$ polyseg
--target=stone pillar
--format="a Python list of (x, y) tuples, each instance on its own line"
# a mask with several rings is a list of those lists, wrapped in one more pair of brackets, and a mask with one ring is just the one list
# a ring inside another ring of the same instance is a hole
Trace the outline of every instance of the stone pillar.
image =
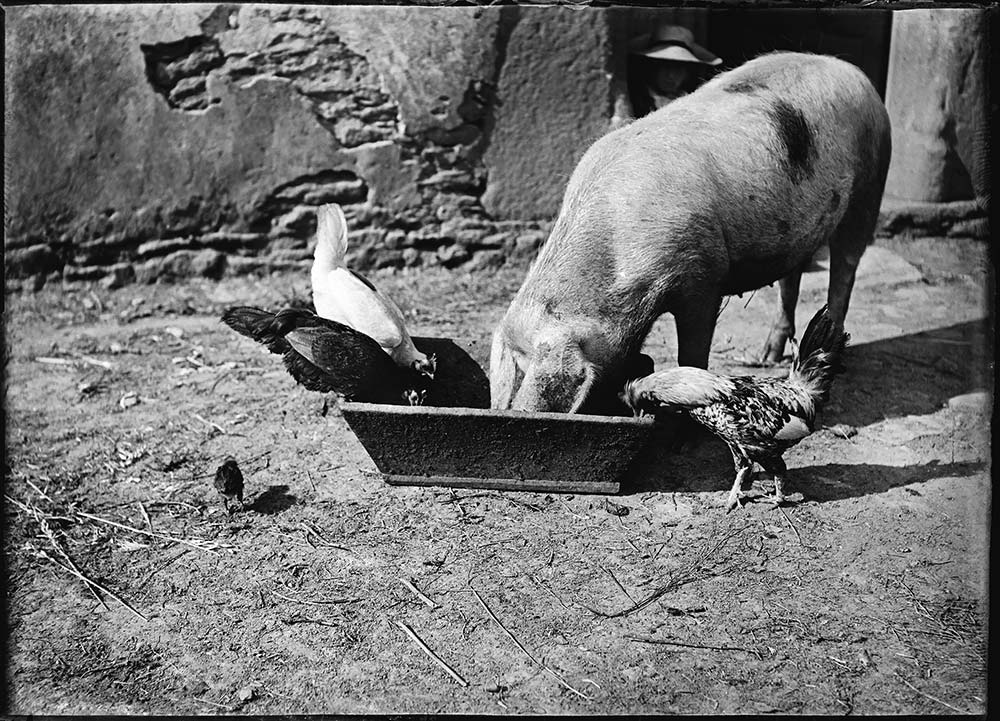
[(988, 13), (977, 9), (914, 9), (894, 12), (886, 93), (886, 104), (892, 124), (892, 157), (886, 185), (886, 196), (893, 199), (927, 202), (947, 202), (989, 197), (987, 90), (988, 40)]

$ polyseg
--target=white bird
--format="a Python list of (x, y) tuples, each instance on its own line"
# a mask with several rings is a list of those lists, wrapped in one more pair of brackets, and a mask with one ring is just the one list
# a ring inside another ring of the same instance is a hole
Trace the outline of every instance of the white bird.
[(380, 291), (364, 276), (346, 267), (347, 235), (346, 219), (339, 205), (331, 203), (318, 207), (316, 242), (311, 273), (313, 301), (317, 315), (346, 325), (373, 338), (392, 358), (397, 365), (417, 370), (432, 378), (436, 367), (436, 359), (417, 350), (406, 328), (402, 312), (394, 302)]

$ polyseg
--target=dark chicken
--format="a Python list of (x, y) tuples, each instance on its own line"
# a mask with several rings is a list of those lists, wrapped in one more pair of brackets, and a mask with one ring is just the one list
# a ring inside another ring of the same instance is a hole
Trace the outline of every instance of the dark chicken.
[(337, 393), (342, 399), (376, 403), (421, 405), (431, 379), (414, 368), (398, 366), (374, 339), (341, 323), (323, 318), (305, 309), (287, 308), (274, 313), (256, 307), (232, 307), (223, 314), (222, 321), (234, 330), (260, 343), (274, 353), (282, 356), (287, 371), (299, 384), (312, 391)]
[(230, 514), (234, 511), (230, 505), (233, 500), (238, 501), (242, 508), (243, 502), (244, 479), (235, 458), (229, 457), (216, 471), (214, 483), (215, 488), (223, 497), (226, 510)]
[(772, 501), (777, 504), (784, 500), (782, 485), (786, 467), (782, 457), (783, 453), (813, 432), (817, 411), (826, 400), (835, 374), (840, 370), (840, 360), (849, 335), (841, 331), (837, 332), (825, 305), (810, 321), (799, 347), (794, 345), (792, 366), (787, 378), (725, 377), (694, 367), (679, 367), (657, 372), (626, 384), (622, 399), (639, 415), (664, 411), (681, 411), (723, 439), (732, 453), (737, 475), (726, 503), (727, 512), (739, 504), (743, 486), (750, 476), (755, 462), (774, 475), (775, 491)]

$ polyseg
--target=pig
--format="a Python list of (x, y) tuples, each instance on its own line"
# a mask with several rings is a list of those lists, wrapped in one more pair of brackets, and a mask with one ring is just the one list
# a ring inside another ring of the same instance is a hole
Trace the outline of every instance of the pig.
[(585, 412), (597, 399), (619, 391), (656, 318), (669, 311), (676, 325), (678, 365), (707, 368), (712, 338), (722, 298), (779, 282), (780, 303), (760, 358), (766, 363), (782, 360), (786, 343), (795, 333), (794, 317), (801, 274), (821, 245), (830, 245), (829, 312), (836, 329), (842, 330), (859, 261), (873, 238), (891, 150), (889, 114), (862, 70), (840, 59), (816, 54), (779, 52), (761, 56), (713, 78), (694, 92), (597, 140), (585, 153), (570, 177), (558, 218), (494, 334), (490, 362), (491, 407), (526, 411)]

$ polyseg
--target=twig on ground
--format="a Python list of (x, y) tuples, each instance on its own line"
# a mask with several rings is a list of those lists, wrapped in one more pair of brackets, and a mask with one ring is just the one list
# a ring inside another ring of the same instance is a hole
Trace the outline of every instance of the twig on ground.
[(680, 647), (724, 651), (734, 651), (750, 653), (759, 657), (761, 656), (760, 652), (754, 649), (744, 647), (720, 646), (680, 642), (667, 639), (658, 639), (627, 635), (626, 638), (632, 641), (651, 644), (678, 646)]
[(109, 362), (91, 358), (87, 356), (77, 355), (74, 359), (47, 357), (36, 357), (34, 361), (51, 365), (74, 366), (82, 363), (98, 366), (110, 371), (115, 370), (115, 365)]
[(216, 423), (208, 420), (196, 413), (192, 413), (193, 417), (205, 424), (216, 429), (221, 433), (225, 435), (227, 432), (223, 427)]
[(966, 712), (923, 691), (912, 684), (910, 682), (897, 672), (893, 673), (910, 688), (921, 695), (958, 713), (966, 713)]
[(305, 541), (315, 548), (317, 544), (312, 541), (310, 537), (313, 536), (318, 540), (320, 546), (336, 549), (357, 555), (356, 552), (351, 549), (334, 543), (327, 538), (316, 525), (308, 521), (302, 521), (300, 526), (305, 533)]
[(187, 547), (182, 547), (179, 553), (176, 554), (164, 562), (155, 567), (148, 575), (133, 587), (135, 588), (140, 588), (150, 581), (156, 573), (170, 565), (191, 549)]
[(176, 537), (155, 532), (146, 531), (80, 511), (75, 511), (77, 516), (100, 522), (109, 525), (140, 534), (190, 546), (198, 550), (218, 555), (217, 551), (210, 547), (212, 545), (221, 545), (216, 542), (208, 541), (197, 539), (193, 541), (188, 539)]
[(401, 578), (399, 580), (401, 584), (409, 590), (428, 606), (433, 609), (439, 607), (436, 603), (424, 594), (411, 582), (405, 579)]
[[(94, 581), (81, 572), (72, 562), (62, 549), (58, 549), (63, 557), (67, 559), (71, 566), (64, 565), (51, 556), (44, 550), (39, 551), (43, 556), (57, 566), (63, 569), (76, 577), (87, 585), (89, 590), (93, 593), (95, 588), (107, 594), (116, 600), (141, 619), (148, 621), (149, 619), (130, 604), (112, 591)], [(98, 597), (98, 600), (107, 608), (103, 600)]]
[(76, 362), (68, 359), (48, 357), (37, 357), (33, 360), (37, 362), (50, 365), (54, 365), (71, 366), (76, 365)]
[(113, 363), (82, 355), (74, 356), (84, 363), (97, 366), (109, 371), (113, 371), (117, 367)]
[(614, 582), (629, 599), (634, 605), (636, 602), (635, 600), (627, 590), (618, 580), (612, 572), (607, 568), (603, 566), (598, 566), (603, 570), (609, 575)]
[(25, 481), (43, 498), (51, 503), (55, 503), (48, 495), (32, 482), (29, 478), (25, 477)]
[(307, 468), (307, 470), (305, 471), (307, 479), (308, 480), (313, 491), (314, 492), (318, 491), (317, 490), (316, 486), (312, 478), (310, 473)]
[(468, 687), (468, 682), (463, 678), (433, 652), (415, 633), (407, 624), (400, 620), (396, 620), (396, 625), (414, 641), (420, 649), (438, 665), (462, 687)]
[(806, 544), (804, 544), (798, 530), (785, 510), (779, 505), (775, 506), (781, 513), (790, 527), (793, 531), (798, 541), (800, 546), (811, 548)]
[[(31, 512), (42, 533), (53, 547), (66, 561), (70, 568), (65, 568), (78, 577), (83, 578), (84, 575), (64, 550), (58, 542), (46, 519), (40, 516), (37, 510), (33, 508)], [(85, 586), (90, 593), (106, 610), (110, 610), (103, 598), (98, 594), (93, 586), (88, 579), (84, 578), (85, 582)], [(54, 561), (43, 551), (43, 555), (47, 558)]]
[(573, 511), (563, 499), (557, 496), (557, 500), (562, 504), (571, 515), (581, 520), (586, 520), (587, 517), (579, 515)]
[(139, 508), (144, 519), (146, 523), (150, 533), (154, 532), (153, 531), (151, 520), (144, 506), (141, 501), (137, 501)]
[(559, 597), (553, 590), (552, 588), (547, 585), (542, 583), (539, 579), (536, 578), (532, 575), (527, 576), (544, 590), (548, 592), (563, 608), (567, 610), (571, 610)]
[(470, 589), (484, 609), (494, 621), (520, 650), (534, 663), (540, 667), (559, 682), (563, 687), (568, 689), (573, 693), (587, 700), (593, 700), (593, 697), (589, 696), (578, 690), (569, 684), (554, 671), (544, 664), (536, 659), (513, 635), (503, 624), (485, 602), (479, 593), (470, 585)]

